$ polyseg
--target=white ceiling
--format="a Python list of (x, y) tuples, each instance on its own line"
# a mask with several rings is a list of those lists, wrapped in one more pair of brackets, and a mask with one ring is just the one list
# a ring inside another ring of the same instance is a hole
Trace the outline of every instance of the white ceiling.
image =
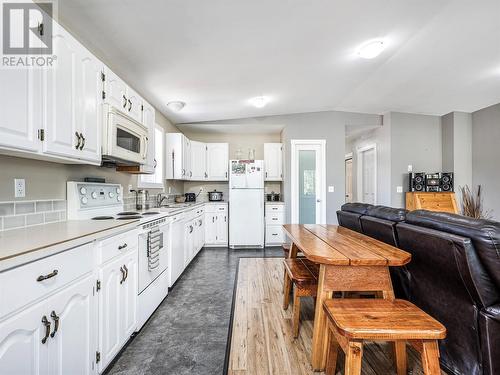
[[(59, 19), (78, 37), (162, 112), (175, 123), (181, 123), (327, 110), (341, 110), (372, 113), (395, 111), (435, 114), (444, 114), (454, 110), (471, 112), (500, 101), (500, 1), (496, 0), (262, 0), (58, 0)], [(355, 57), (356, 47), (368, 39), (384, 37), (388, 48), (376, 59), (365, 60)], [(270, 96), (273, 101), (261, 110), (250, 106), (247, 99), (260, 95)], [(186, 101), (187, 105), (180, 113), (171, 113), (164, 104), (174, 100)]]

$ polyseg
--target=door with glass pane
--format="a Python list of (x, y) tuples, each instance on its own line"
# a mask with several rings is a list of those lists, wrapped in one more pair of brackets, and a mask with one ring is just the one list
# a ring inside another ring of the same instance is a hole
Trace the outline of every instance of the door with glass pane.
[(325, 181), (325, 145), (324, 141), (300, 141), (294, 140), (292, 146), (292, 222), (303, 224), (317, 224), (326, 222)]

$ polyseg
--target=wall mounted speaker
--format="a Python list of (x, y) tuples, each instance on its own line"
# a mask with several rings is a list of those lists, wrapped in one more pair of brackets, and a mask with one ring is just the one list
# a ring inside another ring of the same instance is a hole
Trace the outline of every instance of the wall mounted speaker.
[(421, 172), (419, 173), (409, 173), (409, 191), (425, 191), (425, 173)]
[(440, 190), (444, 192), (453, 192), (454, 190), (454, 184), (453, 173), (451, 172), (443, 172), (442, 174), (441, 172), (440, 185)]

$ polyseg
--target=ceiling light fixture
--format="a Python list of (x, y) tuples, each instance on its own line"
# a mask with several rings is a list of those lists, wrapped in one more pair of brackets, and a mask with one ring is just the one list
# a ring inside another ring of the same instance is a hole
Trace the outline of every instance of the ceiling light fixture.
[(372, 59), (376, 57), (384, 50), (385, 46), (384, 41), (380, 40), (372, 40), (367, 42), (366, 42), (360, 46), (358, 50), (358, 54), (361, 58), (368, 59)]
[(186, 103), (181, 101), (174, 101), (167, 103), (167, 107), (171, 110), (175, 112), (178, 112), (182, 110), (186, 105)]
[(260, 96), (252, 98), (249, 101), (251, 104), (257, 108), (262, 108), (266, 106), (270, 101), (270, 98), (266, 96)]

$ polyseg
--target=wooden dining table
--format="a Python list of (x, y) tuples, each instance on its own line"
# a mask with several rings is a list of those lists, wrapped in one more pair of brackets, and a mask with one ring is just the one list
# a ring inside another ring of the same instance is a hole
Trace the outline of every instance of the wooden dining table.
[(292, 242), (289, 254), (289, 258), (295, 258), (300, 250), (306, 258), (320, 265), (319, 271), (318, 284), (313, 333), (311, 360), (313, 371), (323, 371), (326, 365), (327, 337), (326, 317), (322, 306), (324, 301), (333, 297), (334, 292), (377, 292), (381, 298), (393, 300), (394, 294), (388, 266), (402, 266), (410, 262), (411, 257), (409, 253), (365, 235), (346, 228), (335, 225), (299, 224), (288, 224), (283, 226), (284, 230)]

